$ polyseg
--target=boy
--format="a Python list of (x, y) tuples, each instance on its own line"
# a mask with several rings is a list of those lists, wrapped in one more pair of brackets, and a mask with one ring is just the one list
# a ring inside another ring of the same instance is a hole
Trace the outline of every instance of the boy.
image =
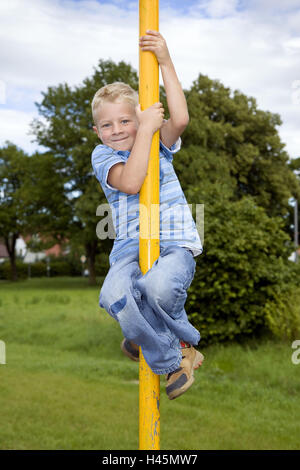
[[(101, 289), (99, 303), (119, 323), (125, 338), (121, 345), (123, 352), (133, 360), (138, 360), (138, 345), (141, 346), (144, 357), (152, 371), (158, 375), (167, 374), (166, 392), (170, 400), (178, 397), (188, 389), (194, 381), (193, 370), (201, 365), (204, 356), (191, 345), (197, 345), (201, 334), (189, 323), (184, 307), (188, 289), (193, 278), (196, 264), (194, 258), (202, 252), (201, 242), (185, 198), (172, 164), (173, 154), (179, 150), (181, 143), (180, 136), (188, 124), (189, 118), (185, 97), (178, 79), (165, 41), (159, 32), (148, 30), (140, 40), (142, 51), (151, 51), (156, 55), (161, 71), (166, 92), (170, 116), (169, 120), (164, 121), (164, 110), (161, 103), (156, 103), (142, 112), (139, 106), (137, 93), (125, 83), (117, 82), (99, 89), (93, 99), (92, 108), (95, 125), (94, 129), (103, 144), (96, 147), (92, 154), (92, 166), (112, 209), (116, 237), (110, 257), (110, 268)], [(148, 272), (143, 276), (139, 267), (139, 192), (146, 175), (153, 133), (160, 130), (160, 255)]]

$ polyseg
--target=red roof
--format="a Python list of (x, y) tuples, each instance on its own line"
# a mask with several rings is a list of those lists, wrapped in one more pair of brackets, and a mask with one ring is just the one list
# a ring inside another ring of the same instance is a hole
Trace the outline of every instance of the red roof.
[(53, 255), (58, 256), (62, 253), (62, 249), (60, 245), (59, 244), (55, 244), (55, 245), (48, 249), (44, 250), (44, 251), (47, 256), (52, 254)]
[[(63, 252), (61, 245), (57, 243), (54, 244), (54, 245), (47, 249), (43, 250), (47, 257), (49, 255), (59, 256), (64, 253)], [(30, 235), (24, 235), (26, 236), (21, 236), (25, 242), (26, 243), (31, 240), (32, 236)], [(43, 241), (48, 241), (49, 238), (47, 237), (43, 237), (42, 235), (38, 234)], [(69, 240), (64, 240), (67, 241)]]

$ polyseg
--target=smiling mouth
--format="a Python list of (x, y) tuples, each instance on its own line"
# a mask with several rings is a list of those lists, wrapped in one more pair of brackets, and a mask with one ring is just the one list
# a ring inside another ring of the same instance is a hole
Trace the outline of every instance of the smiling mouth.
[(113, 142), (119, 142), (123, 141), (127, 139), (127, 137), (125, 137), (117, 140), (113, 140)]

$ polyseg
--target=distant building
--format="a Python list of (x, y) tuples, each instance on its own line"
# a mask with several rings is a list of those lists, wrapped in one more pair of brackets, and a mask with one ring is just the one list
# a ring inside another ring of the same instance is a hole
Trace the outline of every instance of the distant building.
[[(64, 255), (68, 253), (69, 249), (63, 250), (60, 244), (56, 243), (48, 249), (38, 252), (33, 252), (28, 249), (27, 244), (32, 238), (29, 234), (29, 236), (21, 236), (17, 239), (16, 244), (15, 251), (17, 257), (22, 259), (24, 263), (28, 264), (36, 262), (41, 260), (51, 255), (58, 256)], [(9, 260), (9, 255), (7, 251), (6, 247), (4, 243), (0, 241), (0, 263)]]

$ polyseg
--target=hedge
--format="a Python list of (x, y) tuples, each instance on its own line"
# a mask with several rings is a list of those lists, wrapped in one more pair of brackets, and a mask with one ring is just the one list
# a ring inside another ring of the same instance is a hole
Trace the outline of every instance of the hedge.
[[(68, 255), (67, 257), (61, 258), (54, 257), (50, 259), (49, 267), (50, 265), (49, 275), (50, 277), (61, 276), (82, 276), (82, 264), (78, 258)], [(43, 277), (48, 276), (46, 259), (29, 264), (25, 263), (17, 259), (16, 264), (18, 279), (24, 279), (30, 277)], [(104, 276), (109, 268), (108, 255), (102, 254), (96, 257), (95, 269), (97, 276)], [(12, 279), (10, 261), (6, 261), (0, 264), (0, 280), (8, 280)], [(85, 263), (84, 268), (88, 267)]]

